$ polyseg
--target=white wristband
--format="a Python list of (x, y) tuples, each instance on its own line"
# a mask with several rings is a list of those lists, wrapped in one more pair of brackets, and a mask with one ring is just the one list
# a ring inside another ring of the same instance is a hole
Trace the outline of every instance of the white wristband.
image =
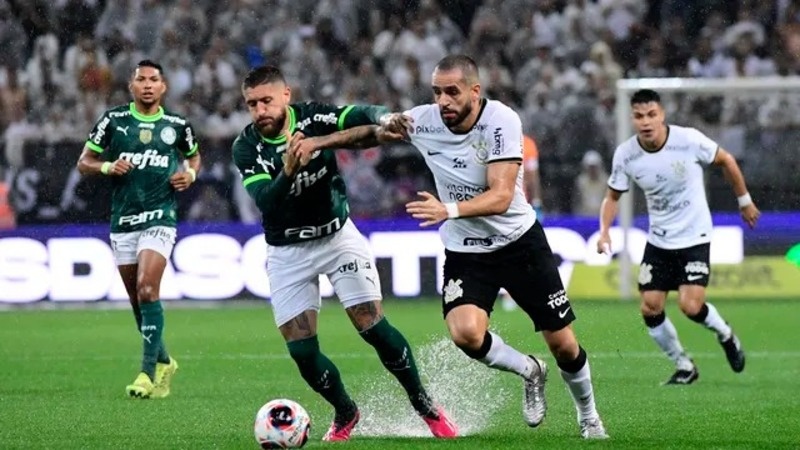
[(190, 167), (186, 169), (186, 172), (190, 174), (192, 178), (192, 182), (195, 182), (196, 180), (197, 175), (195, 169), (194, 169)]
[(751, 194), (747, 193), (743, 195), (738, 197), (737, 198), (738, 205), (740, 209), (748, 206), (753, 203), (752, 201)]
[(459, 211), (457, 203), (453, 202), (449, 203), (444, 203), (444, 205), (447, 211), (448, 217), (448, 219), (456, 219), (460, 217)]

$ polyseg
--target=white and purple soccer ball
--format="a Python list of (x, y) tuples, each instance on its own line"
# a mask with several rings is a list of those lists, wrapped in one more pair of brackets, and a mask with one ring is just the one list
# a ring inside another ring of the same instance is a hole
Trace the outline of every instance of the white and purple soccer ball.
[(257, 443), (264, 449), (275, 449), (298, 448), (303, 447), (307, 442), (310, 429), (310, 417), (306, 410), (296, 402), (288, 399), (277, 399), (268, 402), (260, 408), (256, 416), (254, 426), (254, 433)]

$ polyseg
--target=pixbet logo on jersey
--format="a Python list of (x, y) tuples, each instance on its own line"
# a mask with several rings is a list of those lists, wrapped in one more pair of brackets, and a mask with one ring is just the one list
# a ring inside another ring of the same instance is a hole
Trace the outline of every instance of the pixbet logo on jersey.
[(158, 167), (167, 168), (169, 165), (169, 157), (166, 155), (159, 155), (157, 151), (152, 149), (148, 149), (143, 153), (122, 152), (119, 156), (119, 158), (130, 162), (137, 168), (142, 169), (149, 166), (152, 167)]

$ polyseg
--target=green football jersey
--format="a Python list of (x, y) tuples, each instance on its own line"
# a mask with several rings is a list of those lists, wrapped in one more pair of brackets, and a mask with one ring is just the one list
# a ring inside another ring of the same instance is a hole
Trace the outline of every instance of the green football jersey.
[(155, 226), (176, 227), (176, 211), (177, 207), (176, 192), (168, 180), (178, 170), (181, 158), (191, 157), (199, 150), (193, 129), (187, 120), (160, 107), (156, 114), (146, 116), (135, 110), (134, 103), (107, 110), (94, 126), (86, 143), (88, 148), (105, 156), (106, 161), (121, 159), (129, 160), (135, 166), (130, 172), (122, 176), (109, 177), (112, 184), (111, 233), (139, 231)]
[[(242, 177), (244, 186), (262, 212), (265, 235), (268, 244), (277, 246), (286, 245), (320, 238), (337, 232), (345, 223), (349, 215), (346, 187), (338, 168), (335, 153), (331, 151), (321, 151), (290, 180), (282, 173), (283, 157), (288, 145), (286, 134), (274, 139), (264, 138), (254, 125), (250, 124), (242, 131), (233, 144), (233, 159)], [(310, 102), (288, 105), (287, 118), (290, 135), (299, 130), (308, 137), (326, 135), (337, 131), (362, 125), (377, 124), (381, 115), (388, 113), (387, 108), (380, 106), (338, 106)]]

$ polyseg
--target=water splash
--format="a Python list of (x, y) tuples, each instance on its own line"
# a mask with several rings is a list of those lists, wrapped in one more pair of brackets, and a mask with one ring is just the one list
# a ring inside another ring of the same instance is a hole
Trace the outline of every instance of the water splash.
[[(510, 375), (491, 369), (467, 357), (446, 338), (432, 337), (429, 342), (415, 349), (416, 360), (424, 384), (437, 403), (442, 405), (459, 427), (460, 435), (469, 435), (483, 431), (491, 425), (490, 420), (500, 408), (513, 398), (511, 393), (501, 385), (501, 377)], [(362, 420), (353, 434), (365, 436), (398, 436), (431, 437), (430, 432), (425, 424), (415, 413), (402, 389), (393, 377), (387, 373), (385, 377), (373, 378), (361, 384), (366, 388), (356, 398), (362, 413)]]

